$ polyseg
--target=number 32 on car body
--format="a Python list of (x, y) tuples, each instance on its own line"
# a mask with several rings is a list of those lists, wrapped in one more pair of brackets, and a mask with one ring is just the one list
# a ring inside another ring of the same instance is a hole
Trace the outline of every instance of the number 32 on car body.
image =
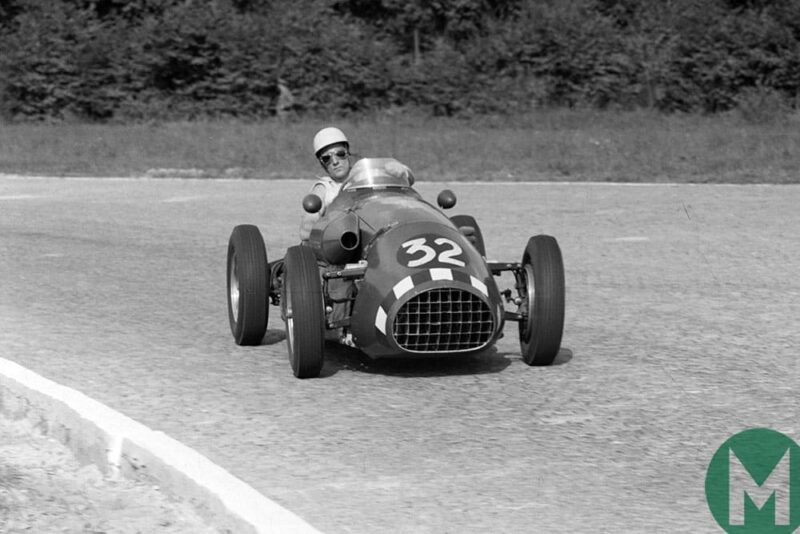
[(401, 250), (398, 251), (398, 259), (399, 263), (404, 264), (411, 268), (420, 267), (428, 264), (432, 262), (439, 264), (447, 264), (461, 267), (465, 267), (465, 262), (459, 258), (464, 250), (455, 242), (448, 238), (430, 235), (426, 235), (409, 240), (401, 244)]

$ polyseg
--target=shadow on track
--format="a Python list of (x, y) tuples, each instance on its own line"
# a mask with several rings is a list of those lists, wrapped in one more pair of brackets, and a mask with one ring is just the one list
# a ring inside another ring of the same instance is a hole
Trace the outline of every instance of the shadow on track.
[(263, 345), (273, 345), (285, 341), (286, 337), (285, 330), (268, 329), (260, 344)]
[[(546, 368), (555, 367), (569, 363), (573, 358), (574, 354), (572, 350), (567, 348), (562, 347), (550, 365), (534, 366), (531, 367)], [(499, 356), (504, 357), (510, 360), (521, 359), (520, 353), (510, 352), (504, 352), (499, 354)]]
[(401, 377), (428, 377), (462, 375), (496, 373), (502, 371), (510, 365), (512, 360), (500, 354), (493, 348), (479, 354), (469, 356), (453, 357), (383, 359), (373, 360), (358, 350), (330, 342), (325, 345), (325, 364), (320, 376), (324, 378), (331, 376), (342, 370)]
[[(325, 341), (325, 363), (319, 378), (330, 377), (343, 370), (400, 377), (428, 377), (498, 373), (506, 369), (515, 359), (520, 359), (519, 355), (513, 352), (498, 352), (496, 346), (476, 355), (463, 356), (416, 358), (393, 358), (373, 360), (358, 350), (332, 341)], [(266, 332), (261, 345), (273, 345), (285, 342), (286, 336), (283, 330), (271, 329)], [(550, 367), (563, 365), (570, 362), (574, 355), (572, 350), (562, 347)]]
[(574, 354), (572, 350), (562, 347), (550, 366), (550, 367), (563, 365), (570, 362), (573, 358)]

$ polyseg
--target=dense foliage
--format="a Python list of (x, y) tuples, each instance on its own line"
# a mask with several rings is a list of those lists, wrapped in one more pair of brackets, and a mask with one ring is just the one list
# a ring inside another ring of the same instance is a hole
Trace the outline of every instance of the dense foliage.
[(653, 108), (665, 110), (716, 112), (734, 108), (797, 107), (800, 88), (800, 0), (666, 0), (655, 2), (617, 0), (0, 0), (0, 110), (5, 118), (20, 120), (54, 119), (111, 120), (232, 116), (258, 118), (274, 114), (280, 78), (293, 91), (296, 112), (329, 113), (415, 107), (446, 115), (515, 113), (542, 106)]

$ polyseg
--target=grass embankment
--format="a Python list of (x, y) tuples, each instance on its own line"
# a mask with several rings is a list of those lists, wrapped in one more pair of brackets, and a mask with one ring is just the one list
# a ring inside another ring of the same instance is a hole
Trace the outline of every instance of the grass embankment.
[[(410, 165), (421, 180), (546, 180), (654, 182), (800, 183), (800, 116), (757, 124), (733, 115), (705, 117), (633, 112), (627, 113), (556, 110), (509, 118), (494, 117), (459, 120), (384, 114), (367, 119), (330, 121), (306, 120), (292, 123), (200, 122), (121, 125), (63, 124), (20, 124), (0, 126), (0, 173), (106, 176), (167, 175), (262, 178), (304, 178), (319, 170), (310, 153), (311, 137), (319, 127), (334, 123), (347, 132), (358, 155), (393, 156)], [(192, 173), (171, 169), (195, 169)]]

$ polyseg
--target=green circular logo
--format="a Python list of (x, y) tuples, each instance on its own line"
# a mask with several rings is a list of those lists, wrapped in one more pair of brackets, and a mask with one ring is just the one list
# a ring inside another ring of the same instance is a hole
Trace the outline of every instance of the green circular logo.
[(712, 458), (707, 471), (705, 485), (706, 497), (711, 513), (719, 525), (727, 532), (733, 534), (790, 534), (800, 527), (800, 446), (789, 437), (777, 431), (765, 428), (754, 428), (737, 433), (722, 444)]

